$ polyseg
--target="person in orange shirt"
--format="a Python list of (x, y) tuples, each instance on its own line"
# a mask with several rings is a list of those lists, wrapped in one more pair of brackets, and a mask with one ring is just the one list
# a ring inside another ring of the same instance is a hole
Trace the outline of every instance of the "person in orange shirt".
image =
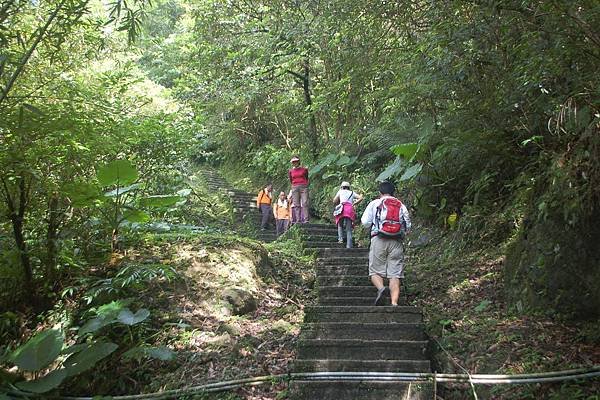
[(291, 217), (290, 207), (290, 203), (285, 193), (286, 192), (280, 192), (279, 196), (275, 204), (273, 211), (276, 222), (276, 235), (279, 236), (287, 231)]
[(257, 206), (262, 213), (261, 228), (260, 226), (261, 231), (267, 230), (266, 229), (272, 214), (272, 184), (268, 184), (258, 193), (257, 198)]

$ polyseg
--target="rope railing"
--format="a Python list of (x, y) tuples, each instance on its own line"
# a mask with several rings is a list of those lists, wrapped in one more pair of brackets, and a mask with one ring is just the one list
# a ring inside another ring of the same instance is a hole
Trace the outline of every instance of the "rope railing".
[[(540, 373), (504, 375), (500, 374), (456, 374), (422, 373), (382, 372), (314, 372), (281, 374), (224, 381), (179, 389), (168, 390), (161, 392), (133, 395), (111, 396), (111, 400), (159, 400), (204, 393), (226, 391), (248, 386), (254, 386), (286, 381), (302, 380), (307, 381), (347, 381), (413, 383), (436, 383), (446, 382), (485, 385), (547, 383), (583, 379), (590, 379), (600, 377), (600, 364), (593, 367)], [(93, 400), (99, 396), (88, 397), (66, 396), (48, 396), (43, 397), (58, 400)], [(18, 391), (13, 391), (12, 395), (34, 398), (35, 395)]]

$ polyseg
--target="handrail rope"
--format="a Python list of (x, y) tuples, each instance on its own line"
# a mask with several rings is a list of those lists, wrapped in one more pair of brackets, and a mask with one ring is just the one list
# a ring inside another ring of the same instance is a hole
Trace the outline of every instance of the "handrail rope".
[(472, 380), (470, 372), (456, 361), (455, 359), (445, 348), (435, 337), (432, 337), (433, 339), (438, 345), (447, 355), (454, 364), (455, 364), (466, 373), (469, 377), (469, 381), (472, 392), (475, 400), (478, 400), (478, 396), (473, 383)]
[[(332, 380), (351, 381), (379, 381), (400, 383), (405, 382), (433, 382), (448, 382), (491, 385), (500, 384), (517, 384), (544, 383), (600, 377), (600, 364), (589, 368), (585, 368), (532, 374), (498, 375), (474, 374), (404, 373), (380, 372), (328, 372), (294, 373), (263, 376), (218, 382), (180, 389), (174, 389), (161, 392), (134, 395), (112, 396), (111, 400), (143, 400), (147, 399), (158, 400), (167, 399), (183, 395), (191, 395), (206, 392), (215, 392), (235, 389), (245, 386), (253, 386), (285, 380), (332, 381)], [(58, 396), (47, 397), (57, 400), (93, 400), (94, 397)], [(12, 394), (32, 398), (41, 396), (14, 390)]]

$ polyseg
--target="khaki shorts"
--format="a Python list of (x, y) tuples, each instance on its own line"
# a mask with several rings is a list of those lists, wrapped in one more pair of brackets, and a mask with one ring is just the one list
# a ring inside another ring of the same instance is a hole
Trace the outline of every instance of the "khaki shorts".
[(394, 239), (383, 238), (376, 236), (371, 238), (369, 257), (369, 276), (378, 275), (385, 278), (404, 278), (404, 262), (403, 245), (402, 241)]

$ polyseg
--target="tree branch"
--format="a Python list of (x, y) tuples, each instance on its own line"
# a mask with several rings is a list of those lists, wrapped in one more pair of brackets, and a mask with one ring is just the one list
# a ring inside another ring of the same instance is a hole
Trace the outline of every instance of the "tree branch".
[(15, 70), (4, 88), (1, 88), (0, 99), (0, 105), (7, 97), (9, 92), (19, 76), (22, 73), (25, 66), (38, 45), (44, 37), (50, 26), (58, 14), (65, 4), (67, 0), (62, 0), (57, 7), (50, 16), (43, 27), (39, 30), (39, 34), (30, 47), (28, 51), (24, 54)]

